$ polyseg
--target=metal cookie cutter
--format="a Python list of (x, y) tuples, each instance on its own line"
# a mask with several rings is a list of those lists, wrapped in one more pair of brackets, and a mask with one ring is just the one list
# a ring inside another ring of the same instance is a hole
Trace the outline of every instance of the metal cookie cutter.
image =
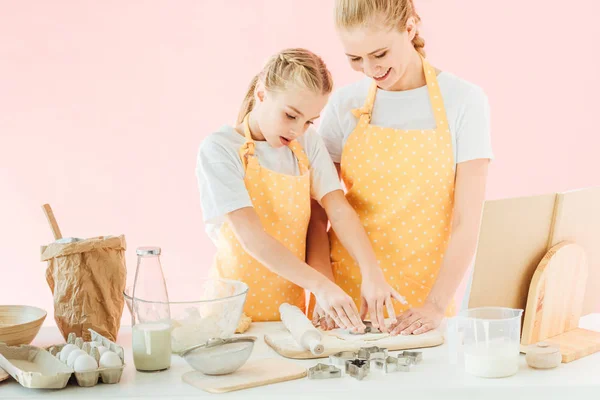
[(422, 352), (418, 351), (404, 351), (398, 354), (398, 359), (406, 359), (409, 363), (414, 364), (419, 364), (422, 360)]
[(388, 350), (385, 348), (381, 348), (377, 346), (372, 346), (370, 347), (366, 347), (360, 348), (357, 355), (359, 359), (372, 360), (381, 359), (385, 359), (388, 354)]
[(365, 329), (364, 333), (352, 332), (353, 331), (348, 332), (352, 335), (361, 335), (367, 333), (381, 333), (381, 332), (378, 328), (374, 327), (371, 321), (362, 321), (366, 328)]
[(368, 360), (358, 359), (352, 360), (347, 360), (345, 366), (345, 372), (351, 376), (358, 380), (362, 380), (366, 376), (367, 376), (370, 370), (370, 364)]
[(377, 369), (382, 369), (384, 373), (396, 372), (400, 371), (405, 372), (409, 372), (411, 363), (406, 361), (404, 358), (390, 356), (383, 359), (378, 359), (374, 361)]
[(320, 363), (315, 366), (311, 368), (309, 368), (308, 373), (308, 379), (322, 379), (337, 378), (341, 377), (341, 369), (338, 368), (332, 365), (328, 365)]
[(337, 353), (336, 353), (329, 356), (329, 360), (332, 365), (339, 367), (344, 367), (345, 369), (346, 361), (351, 360), (353, 360), (357, 358), (357, 353), (353, 351), (342, 351)]

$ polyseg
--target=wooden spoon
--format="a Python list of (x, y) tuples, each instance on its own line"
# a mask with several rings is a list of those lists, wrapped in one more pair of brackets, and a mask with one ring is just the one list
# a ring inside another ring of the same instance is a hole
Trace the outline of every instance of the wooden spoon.
[(45, 214), (49, 224), (54, 236), (55, 240), (61, 239), (62, 235), (52, 210), (49, 204), (44, 204), (42, 208), (43, 208)]

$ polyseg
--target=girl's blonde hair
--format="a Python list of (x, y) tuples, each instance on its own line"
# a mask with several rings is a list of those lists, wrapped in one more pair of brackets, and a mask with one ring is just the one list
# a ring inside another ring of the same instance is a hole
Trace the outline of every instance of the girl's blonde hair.
[[(371, 22), (371, 18), (379, 16), (383, 16), (385, 26), (390, 28), (395, 27), (400, 31), (405, 31), (408, 18), (413, 17), (418, 25), (420, 18), (416, 12), (414, 5), (413, 0), (336, 0), (335, 5), (335, 12), (336, 26), (344, 28), (353, 28), (359, 26), (363, 26)], [(414, 47), (424, 58), (425, 54), (424, 48), (425, 44), (424, 39), (420, 36), (418, 29), (412, 42)]]
[(238, 123), (241, 123), (246, 115), (252, 110), (255, 104), (254, 95), (257, 83), (261, 80), (264, 84), (267, 91), (281, 91), (285, 90), (291, 86), (295, 86), (310, 90), (319, 94), (330, 94), (333, 88), (333, 79), (323, 60), (318, 56), (308, 50), (300, 48), (290, 48), (282, 51), (272, 56), (267, 62), (260, 73), (252, 79), (238, 115)]

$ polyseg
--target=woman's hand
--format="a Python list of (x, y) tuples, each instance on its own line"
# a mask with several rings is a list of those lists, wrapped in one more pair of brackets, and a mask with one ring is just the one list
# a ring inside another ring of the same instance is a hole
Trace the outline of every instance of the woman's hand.
[(370, 319), (373, 326), (384, 332), (388, 331), (385, 321), (383, 307), (387, 308), (388, 315), (392, 320), (392, 324), (396, 323), (393, 301), (394, 298), (404, 304), (408, 303), (403, 297), (387, 283), (383, 274), (379, 268), (373, 269), (371, 273), (362, 277), (361, 292), (361, 319), (365, 318), (367, 314), (370, 314)]
[(325, 313), (331, 317), (337, 326), (344, 329), (362, 333), (366, 328), (361, 319), (353, 299), (338, 286), (327, 279), (314, 293), (317, 302)]
[(416, 335), (424, 333), (436, 328), (439, 326), (444, 316), (443, 310), (431, 302), (426, 302), (423, 306), (409, 309), (397, 317), (397, 323), (392, 328), (390, 334), (395, 335), (401, 334), (404, 335), (408, 335), (412, 334)]

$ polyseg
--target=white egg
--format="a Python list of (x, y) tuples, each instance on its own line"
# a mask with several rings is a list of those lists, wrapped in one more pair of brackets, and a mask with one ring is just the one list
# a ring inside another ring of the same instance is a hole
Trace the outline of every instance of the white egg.
[(79, 357), (86, 354), (88, 354), (83, 351), (83, 350), (79, 349), (72, 351), (69, 355), (67, 361), (67, 365), (72, 368), (73, 367), (76, 360)]
[(100, 361), (100, 367), (103, 368), (111, 368), (120, 367), (122, 364), (120, 357), (115, 353), (111, 351), (107, 351), (101, 356)]
[(66, 344), (62, 349), (60, 353), (60, 361), (63, 361), (61, 362), (66, 363), (68, 359), (69, 354), (73, 351), (78, 349), (77, 346), (76, 346), (72, 344)]
[(97, 346), (98, 351), (101, 357), (104, 353), (105, 352), (110, 350), (106, 347), (101, 345), (99, 346)]
[(83, 372), (96, 370), (99, 367), (95, 359), (89, 355), (84, 354), (76, 359), (73, 367), (76, 372)]

